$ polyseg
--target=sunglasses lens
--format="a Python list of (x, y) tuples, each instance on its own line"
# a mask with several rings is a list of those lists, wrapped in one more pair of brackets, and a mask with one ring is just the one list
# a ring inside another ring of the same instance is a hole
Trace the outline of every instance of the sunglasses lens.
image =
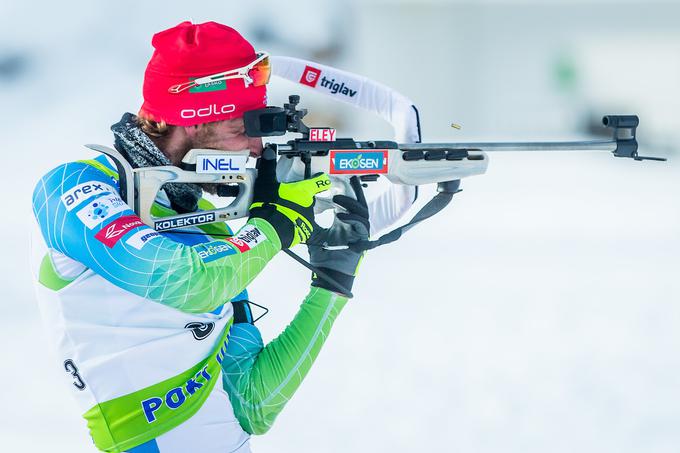
[(271, 73), (271, 69), (269, 57), (265, 57), (264, 59), (260, 61), (252, 67), (248, 73), (249, 77), (253, 80), (253, 86), (262, 86), (267, 84), (270, 78)]

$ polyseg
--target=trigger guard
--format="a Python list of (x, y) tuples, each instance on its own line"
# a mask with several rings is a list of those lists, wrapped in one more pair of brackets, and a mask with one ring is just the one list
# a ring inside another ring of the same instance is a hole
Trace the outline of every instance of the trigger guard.
[(331, 176), (330, 178), (331, 182), (331, 186), (329, 190), (316, 195), (315, 213), (319, 213), (333, 209), (337, 213), (347, 212), (346, 210), (334, 202), (333, 201), (334, 196), (339, 195), (344, 195), (353, 197), (353, 192), (351, 191), (351, 187), (348, 180), (346, 180)]
[(346, 210), (340, 206), (333, 202), (331, 198), (321, 198), (317, 197), (315, 206), (314, 207), (314, 212), (317, 214), (330, 210), (334, 210), (337, 213), (346, 212)]

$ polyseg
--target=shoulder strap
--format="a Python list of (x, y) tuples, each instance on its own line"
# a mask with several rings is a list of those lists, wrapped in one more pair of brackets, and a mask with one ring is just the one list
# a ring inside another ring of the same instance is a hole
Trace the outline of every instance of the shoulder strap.
[(350, 248), (357, 251), (364, 251), (372, 249), (382, 245), (388, 244), (397, 240), (407, 231), (419, 223), (437, 214), (448, 205), (455, 193), (459, 192), (460, 180), (456, 180), (438, 184), (438, 193), (416, 213), (412, 219), (406, 224), (396, 228), (375, 240), (360, 241), (349, 245)]

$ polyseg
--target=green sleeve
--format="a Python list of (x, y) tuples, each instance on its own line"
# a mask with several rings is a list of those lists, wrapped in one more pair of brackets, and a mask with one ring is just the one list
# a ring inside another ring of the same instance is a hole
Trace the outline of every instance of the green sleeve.
[(272, 426), (275, 419), (296, 391), (312, 365), (330, 332), (332, 325), (348, 299), (345, 297), (321, 288), (312, 288), (293, 320), (279, 336), (264, 347), (258, 329), (253, 325), (245, 323), (232, 325), (230, 333), (227, 353), (222, 363), (224, 388), (228, 393), (236, 416), (244, 430), (252, 434), (263, 434)]
[[(254, 279), (281, 248), (280, 240), (274, 228), (262, 219), (251, 219), (232, 237), (189, 245), (186, 236), (176, 237), (182, 233), (175, 230), (158, 232), (146, 225), (120, 197), (113, 177), (85, 162), (63, 164), (45, 175), (38, 183), (33, 194), (33, 210), (47, 247), (81, 263), (117, 287), (137, 295), (185, 312), (198, 313), (210, 312), (238, 294)], [(72, 282), (59, 276), (51, 262), (46, 260), (39, 279), (46, 287), (57, 290)], [(174, 212), (157, 204), (153, 216), (161, 217)], [(207, 234), (219, 227), (213, 224), (201, 228)]]
[(203, 313), (211, 311), (244, 290), (264, 268), (281, 248), (280, 241), (273, 227), (262, 219), (252, 219), (233, 237), (238, 238), (240, 231), (252, 224), (266, 235), (266, 239), (250, 250), (244, 251), (238, 250), (229, 240), (217, 240), (192, 246), (184, 246), (176, 247), (170, 257), (163, 260), (157, 259), (155, 268), (151, 272), (145, 296), (182, 311), (193, 313)]

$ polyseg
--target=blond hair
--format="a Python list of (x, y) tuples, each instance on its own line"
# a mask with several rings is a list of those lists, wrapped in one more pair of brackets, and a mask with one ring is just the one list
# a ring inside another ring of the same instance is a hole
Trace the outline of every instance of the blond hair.
[(144, 116), (145, 115), (141, 114), (137, 116), (137, 124), (141, 129), (144, 133), (152, 137), (158, 137), (156, 138), (166, 137), (169, 133), (172, 126), (167, 124), (164, 120), (156, 121)]

